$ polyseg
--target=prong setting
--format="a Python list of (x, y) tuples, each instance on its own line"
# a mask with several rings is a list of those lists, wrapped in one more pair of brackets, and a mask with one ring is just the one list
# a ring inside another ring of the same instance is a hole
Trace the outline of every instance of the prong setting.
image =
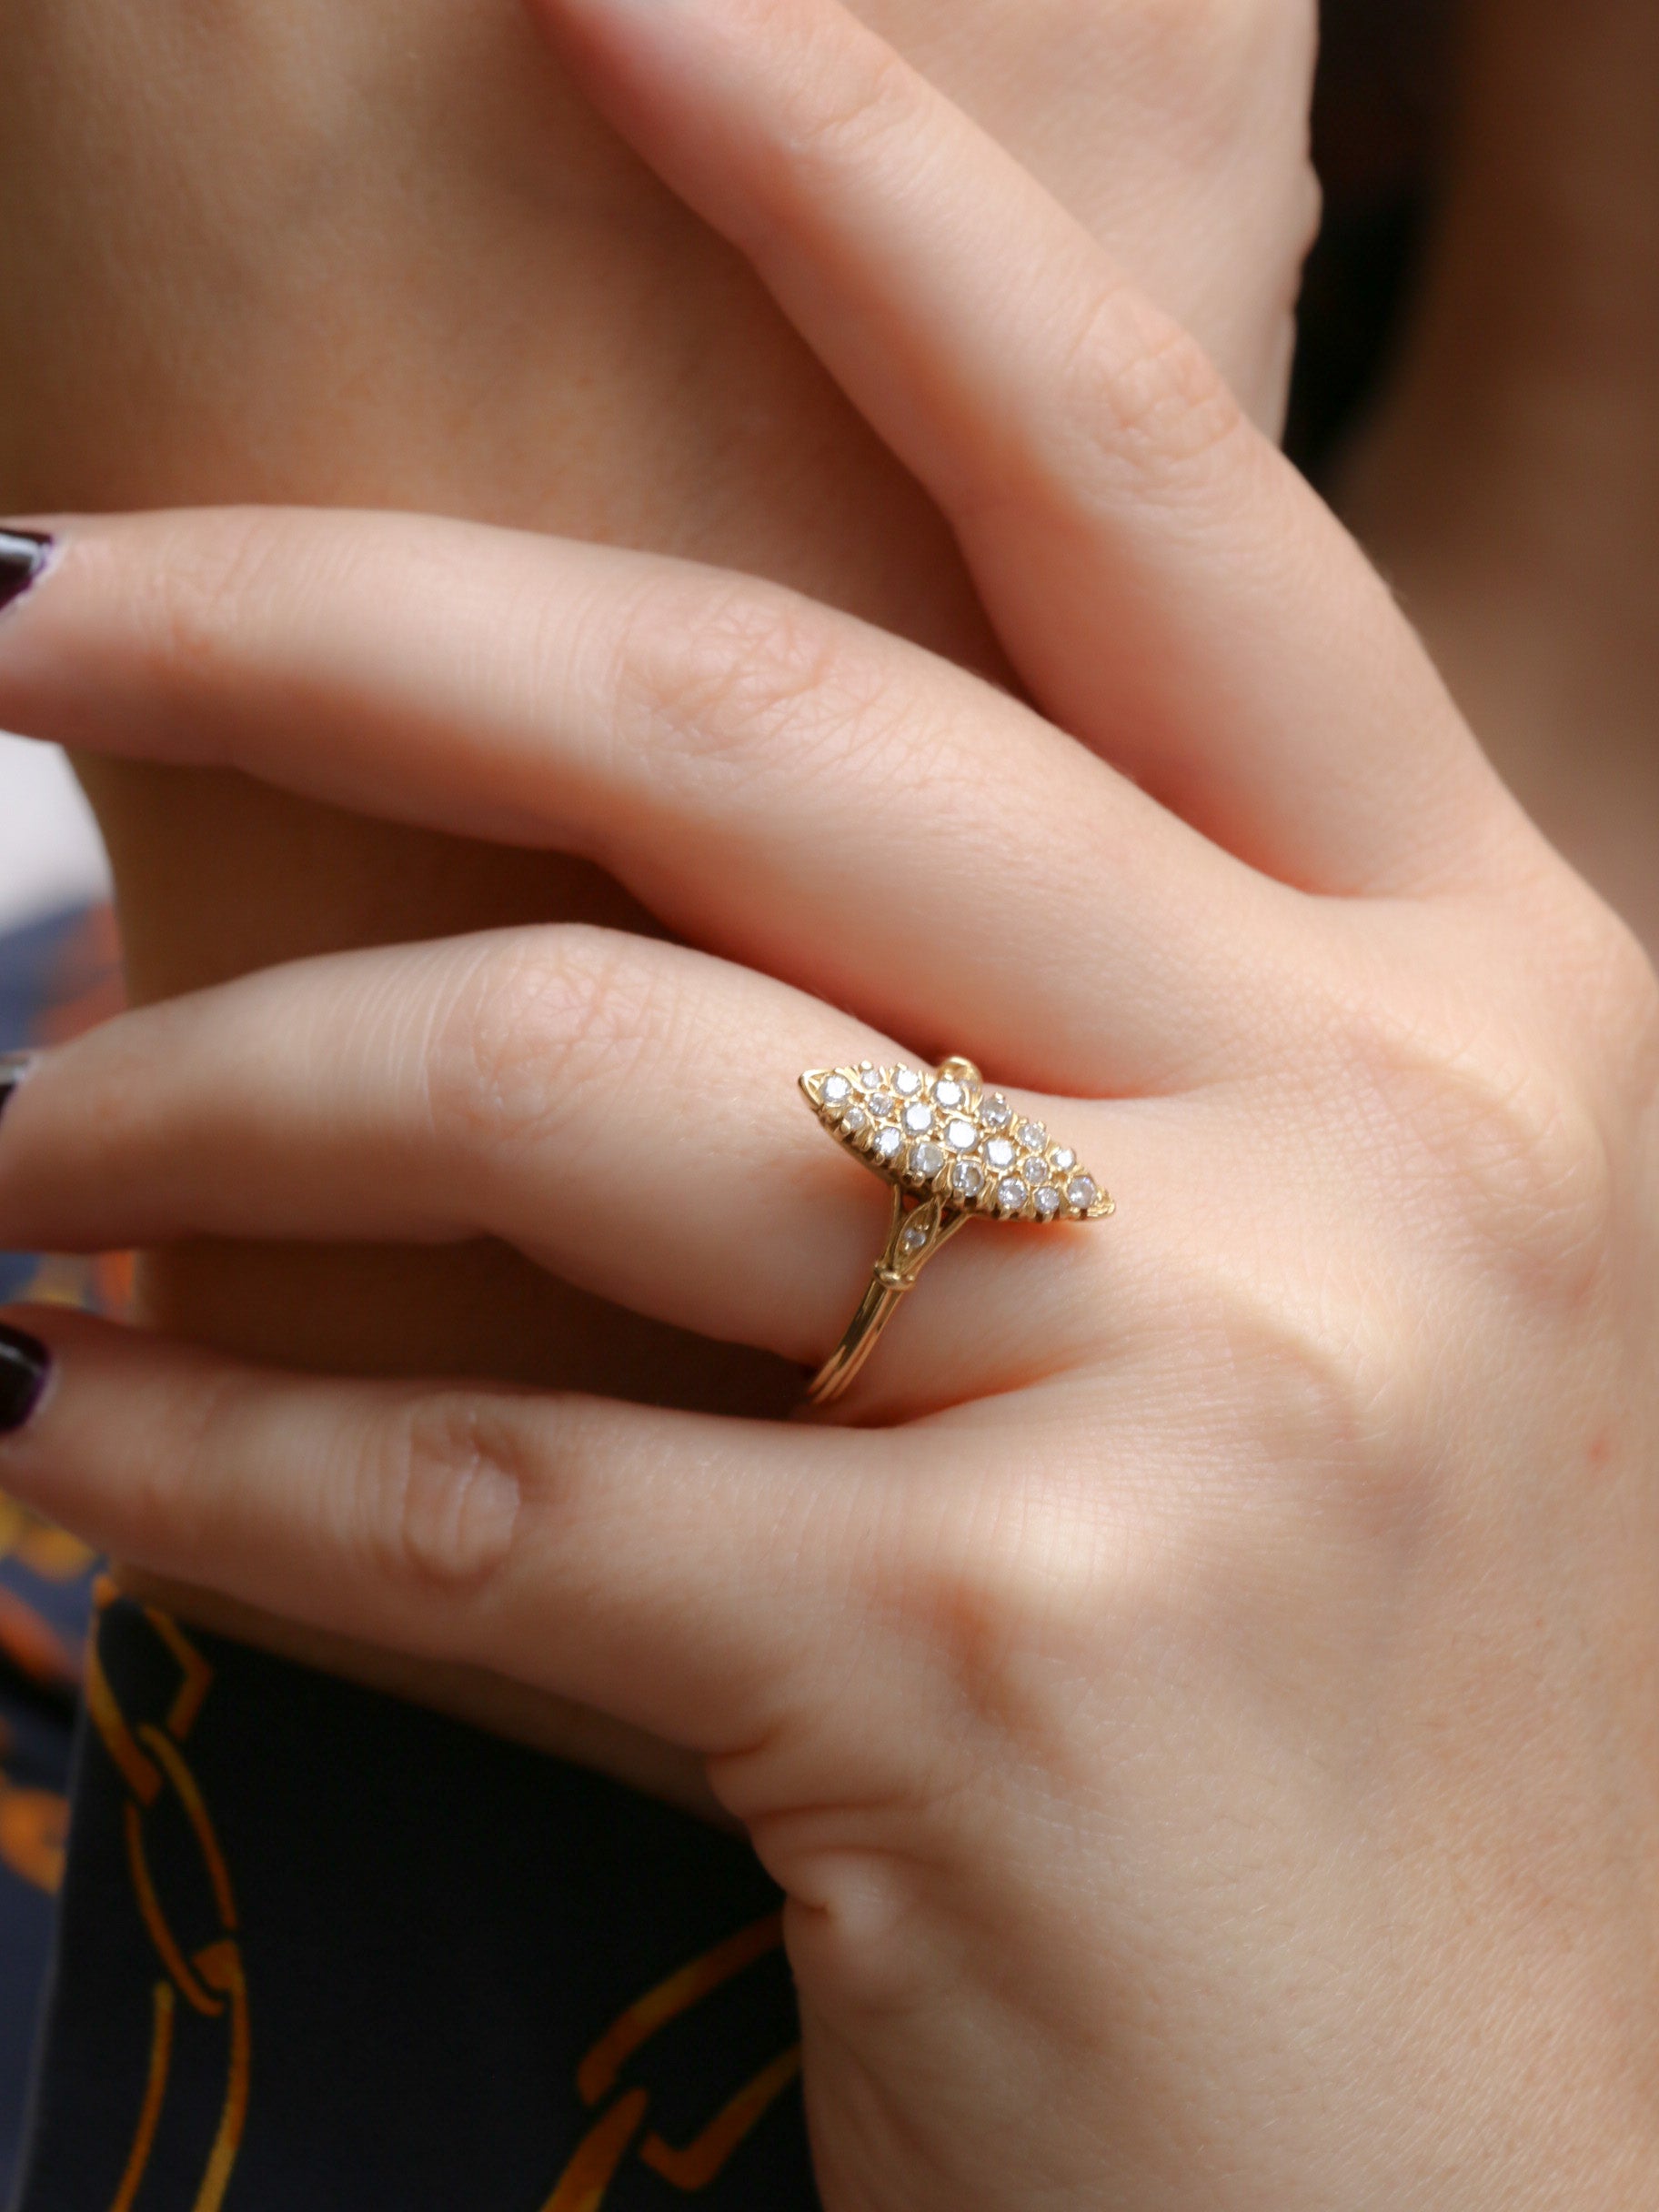
[(910, 1196), (933, 1198), (952, 1212), (1042, 1225), (1104, 1218), (1115, 1212), (1114, 1202), (1071, 1148), (1056, 1142), (1043, 1123), (1021, 1115), (1001, 1093), (988, 1090), (967, 1062), (952, 1060), (936, 1073), (907, 1063), (843, 1067), (808, 1071), (800, 1080), (801, 1091), (827, 1131), (882, 1179)]

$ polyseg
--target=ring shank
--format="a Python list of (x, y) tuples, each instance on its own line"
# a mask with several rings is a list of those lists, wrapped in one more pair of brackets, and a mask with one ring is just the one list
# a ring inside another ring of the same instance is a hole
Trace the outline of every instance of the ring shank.
[(808, 1388), (807, 1402), (815, 1406), (830, 1404), (844, 1394), (868, 1360), (905, 1295), (914, 1286), (925, 1264), (966, 1225), (969, 1216), (935, 1197), (908, 1205), (904, 1190), (895, 1187), (888, 1242), (875, 1267), (862, 1300), (842, 1340)]
[(913, 1282), (894, 1277), (884, 1261), (876, 1267), (863, 1298), (841, 1342), (811, 1382), (807, 1393), (808, 1403), (821, 1406), (834, 1403), (848, 1390), (876, 1347), (877, 1342)]

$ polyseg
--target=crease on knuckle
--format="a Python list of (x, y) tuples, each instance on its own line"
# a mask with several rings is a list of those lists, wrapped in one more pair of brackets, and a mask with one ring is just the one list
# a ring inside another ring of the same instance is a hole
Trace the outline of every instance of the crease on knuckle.
[(1091, 1509), (1086, 1489), (1051, 1467), (1043, 1477), (1010, 1483), (1000, 1478), (956, 1491), (952, 1501), (941, 1503), (931, 1538), (898, 1547), (878, 1572), (878, 1612), (897, 1607), (922, 1626), (963, 1726), (1007, 1736), (1046, 1766), (1062, 1761), (1079, 1686), (1094, 1677), (1100, 1627), (1111, 1603), (1111, 1518)]
[(641, 608), (624, 642), (617, 682), (625, 739), (649, 747), (653, 785), (702, 813), (729, 821), (733, 810), (751, 811), (780, 777), (796, 789), (817, 763), (844, 759), (870, 742), (885, 689), (874, 651), (860, 652), (837, 618), (785, 591), (747, 585), (685, 606), (656, 599)]
[(1444, 1124), (1446, 1149), (1469, 1192), (1469, 1219), (1482, 1246), (1496, 1251), (1516, 1280), (1535, 1295), (1576, 1303), (1594, 1292), (1611, 1250), (1616, 1185), (1607, 1136), (1579, 1088), (1525, 1059), (1459, 1071)]
[(225, 1524), (236, 1519), (241, 1501), (260, 1494), (262, 1485), (256, 1480), (226, 1487), (223, 1469), (246, 1470), (250, 1444), (245, 1390), (238, 1375), (191, 1365), (170, 1390), (171, 1403), (164, 1418), (143, 1424), (157, 1442), (135, 1460), (134, 1477), (124, 1486), (123, 1511), (130, 1543), (137, 1552), (164, 1554), (167, 1571), (189, 1574), (224, 1550), (236, 1550), (236, 1533)]
[(629, 950), (629, 940), (598, 929), (571, 925), (521, 934), (486, 951), (477, 968), (457, 985), (436, 1024), (427, 1062), (427, 1111), (447, 1153), (495, 1165), (556, 1142), (595, 1095), (609, 1100), (660, 1046), (672, 1012), (652, 962)]
[(1587, 1087), (1546, 1059), (1533, 1040), (1491, 1015), (1474, 1013), (1459, 1035), (1371, 1021), (1359, 1051), (1368, 1083), (1381, 1098), (1384, 1115), (1419, 1153), (1457, 1234), (1484, 1267), (1494, 1263), (1517, 1289), (1533, 1300), (1577, 1303), (1592, 1294), (1609, 1260), (1617, 1193), (1612, 1143)]
[(1130, 1431), (1114, 1445), (1081, 1442), (1069, 1464), (1050, 1454), (1041, 1469), (967, 1493), (958, 1472), (931, 1542), (895, 1547), (883, 1573), (906, 1578), (897, 1595), (884, 1584), (877, 1594), (922, 1624), (961, 1729), (1014, 1741), (1036, 1767), (1053, 1776), (1081, 1775), (1078, 1749), (1111, 1714), (1125, 1673), (1145, 1677), (1206, 1638), (1251, 1634), (1280, 1620), (1289, 1587), (1312, 1614), (1329, 1541), (1413, 1552), (1434, 1505), (1435, 1468), (1394, 1445), (1395, 1389), (1353, 1298), (1318, 1283), (1302, 1302), (1269, 1297), (1252, 1271), (1221, 1272), (1210, 1247), (1170, 1252), (1161, 1294), (1170, 1328), (1185, 1356), (1150, 1409), (1161, 1442), (1145, 1475)]
[(250, 618), (262, 617), (276, 597), (291, 606), (297, 580), (290, 536), (282, 519), (256, 509), (232, 509), (182, 518), (171, 526), (163, 555), (149, 566), (150, 583), (138, 608), (144, 657), (176, 690), (210, 689)]
[(1204, 481), (1216, 455), (1249, 433), (1249, 419), (1219, 370), (1195, 339), (1125, 282), (1102, 288), (1063, 347), (1055, 376), (1061, 425), (1058, 461), (1074, 497), (1079, 462), (1087, 474), (1165, 497), (1186, 480)]
[(1311, 1252), (1294, 1285), (1269, 1295), (1253, 1267), (1221, 1269), (1213, 1253), (1193, 1252), (1172, 1274), (1183, 1304), (1181, 1325), (1192, 1359), (1191, 1400), (1196, 1455), (1206, 1465), (1223, 1438), (1232, 1475), (1224, 1491), (1205, 1480), (1206, 1511), (1229, 1528), (1226, 1554), (1235, 1564), (1253, 1550), (1250, 1532), (1266, 1533), (1268, 1553), (1282, 1571), (1292, 1553), (1282, 1541), (1279, 1515), (1294, 1513), (1305, 1525), (1340, 1508), (1346, 1519), (1357, 1516), (1369, 1534), (1415, 1543), (1426, 1499), (1427, 1463), (1397, 1447), (1402, 1411), (1411, 1403), (1415, 1378), (1393, 1332), (1381, 1329), (1375, 1283), (1358, 1287), (1343, 1265)]
[(812, 169), (864, 173), (883, 146), (915, 128), (920, 97), (914, 72), (898, 52), (873, 39), (859, 37), (855, 50), (848, 52), (839, 25), (827, 40), (808, 40), (792, 77), (775, 97), (772, 127), (792, 171), (806, 172), (809, 190)]
[(391, 1420), (361, 1464), (357, 1501), (358, 1542), (375, 1578), (401, 1584), (472, 1591), (489, 1582), (511, 1556), (525, 1501), (534, 1483), (534, 1466), (524, 1423), (501, 1403), (457, 1391), (415, 1399)]

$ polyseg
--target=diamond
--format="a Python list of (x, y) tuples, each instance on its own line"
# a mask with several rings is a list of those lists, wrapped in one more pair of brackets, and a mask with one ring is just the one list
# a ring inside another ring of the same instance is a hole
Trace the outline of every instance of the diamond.
[(980, 1110), (980, 1119), (985, 1127), (996, 1131), (1006, 1129), (1013, 1119), (1012, 1111), (1006, 1100), (999, 1095), (994, 1095), (985, 1100)]
[(934, 1098), (939, 1104), (948, 1110), (955, 1110), (963, 1104), (966, 1094), (962, 1085), (953, 1079), (940, 1078), (934, 1084)]
[(874, 1140), (873, 1151), (876, 1157), (884, 1161), (892, 1161), (902, 1149), (904, 1141), (901, 1131), (889, 1125), (879, 1130)]
[(970, 1161), (958, 1161), (953, 1168), (951, 1177), (951, 1189), (956, 1195), (971, 1200), (977, 1198), (984, 1188), (986, 1180), (984, 1171), (977, 1163)]
[(1029, 1151), (1041, 1153), (1047, 1148), (1047, 1132), (1041, 1124), (1028, 1120), (1021, 1122), (1017, 1134), (1021, 1144)]
[(1049, 1171), (1046, 1161), (1041, 1154), (1031, 1154), (1023, 1159), (1021, 1164), (1021, 1171), (1027, 1180), (1034, 1184), (1043, 1182)]
[(842, 1133), (854, 1137), (863, 1131), (869, 1124), (869, 1117), (862, 1108), (851, 1105), (843, 1113), (840, 1123)]
[(926, 1228), (913, 1223), (904, 1231), (901, 1240), (901, 1249), (908, 1252), (914, 1252), (920, 1250), (928, 1241)]
[(1012, 1167), (1016, 1158), (1016, 1149), (1013, 1143), (1005, 1138), (993, 1138), (985, 1144), (985, 1157), (992, 1168), (1000, 1171)]
[(973, 1121), (960, 1118), (951, 1120), (948, 1124), (945, 1134), (947, 1145), (955, 1152), (965, 1153), (973, 1151), (979, 1141), (979, 1131)]
[(1077, 1157), (1075, 1152), (1067, 1148), (1060, 1148), (1053, 1152), (1051, 1161), (1053, 1168), (1058, 1173), (1066, 1174), (1077, 1165)]
[(870, 1111), (879, 1119), (885, 1119), (895, 1113), (897, 1102), (890, 1091), (879, 1091), (870, 1095), (869, 1101)]
[(884, 1081), (883, 1071), (865, 1062), (860, 1068), (859, 1079), (861, 1087), (867, 1091), (880, 1089)]
[(1034, 1203), (1039, 1218), (1044, 1221), (1052, 1220), (1061, 1210), (1063, 1202), (1061, 1191), (1056, 1187), (1051, 1184), (1041, 1188), (1037, 1191)]
[(822, 1086), (822, 1096), (825, 1102), (833, 1105), (845, 1101), (850, 1095), (851, 1084), (846, 1077), (834, 1072), (826, 1078)]
[(1099, 1196), (1098, 1188), (1092, 1179), (1086, 1175), (1078, 1175), (1070, 1181), (1066, 1188), (1065, 1195), (1070, 1205), (1078, 1212), (1086, 1212), (1096, 1203)]
[(895, 1070), (892, 1080), (892, 1088), (906, 1098), (914, 1098), (922, 1089), (922, 1078), (915, 1071), (904, 1066)]
[(924, 1102), (918, 1101), (908, 1106), (904, 1111), (902, 1117), (904, 1127), (913, 1135), (924, 1134), (931, 1131), (933, 1121), (932, 1109)]
[(1027, 1185), (1017, 1177), (1007, 1177), (999, 1183), (997, 1194), (999, 1206), (1004, 1212), (1016, 1212), (1023, 1207), (1028, 1196)]
[(911, 1145), (908, 1158), (908, 1171), (912, 1176), (924, 1181), (931, 1181), (944, 1166), (945, 1155), (938, 1143), (923, 1142)]

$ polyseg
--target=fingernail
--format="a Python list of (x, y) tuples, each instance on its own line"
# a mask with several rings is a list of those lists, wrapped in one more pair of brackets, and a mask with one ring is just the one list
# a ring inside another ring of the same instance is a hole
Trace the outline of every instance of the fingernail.
[(0, 1118), (4, 1115), (15, 1091), (36, 1063), (38, 1055), (28, 1052), (0, 1053)]
[(47, 565), (53, 541), (48, 538), (30, 533), (0, 529), (0, 611), (23, 596), (39, 578)]
[(23, 1332), (0, 1323), (0, 1435), (10, 1435), (22, 1429), (38, 1406), (51, 1370), (51, 1356), (45, 1346)]

